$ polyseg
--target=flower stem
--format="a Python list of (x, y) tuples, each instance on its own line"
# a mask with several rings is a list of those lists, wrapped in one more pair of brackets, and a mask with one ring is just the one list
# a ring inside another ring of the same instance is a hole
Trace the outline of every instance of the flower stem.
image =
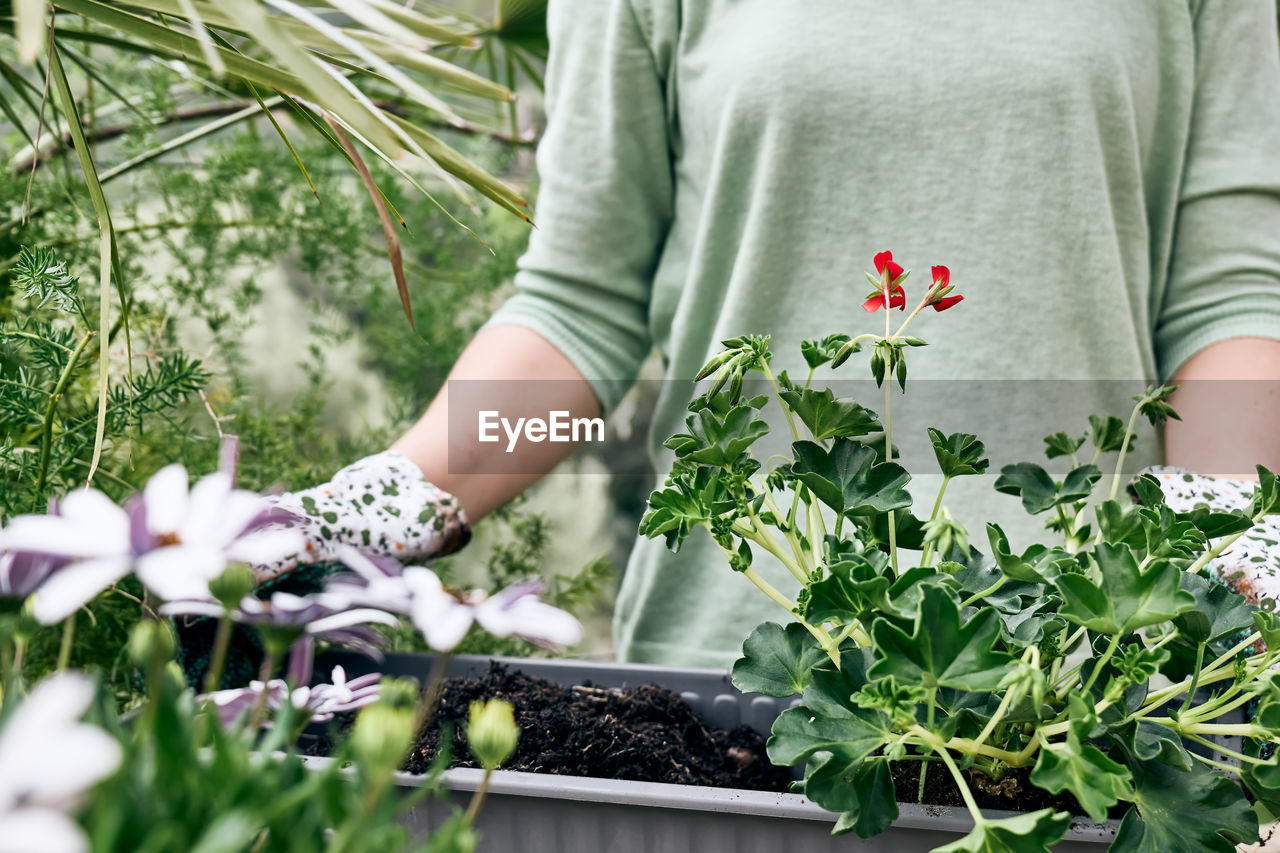
[[(943, 498), (951, 478), (944, 475), (929, 520), (931, 522), (936, 521), (941, 510)], [(933, 555), (933, 546), (932, 542), (925, 543), (921, 558), (921, 565), (930, 566)]]
[(774, 375), (765, 360), (761, 359), (760, 364), (761, 369), (770, 385), (773, 392), (786, 418), (793, 440), (800, 441), (800, 434), (796, 425), (793, 414), (790, 408), (781, 397), (781, 390)]
[(475, 791), (466, 811), (466, 820), (473, 827), (486, 797), (491, 777), (493, 771), (487, 769), (484, 774), (480, 787)]
[[(884, 382), (885, 398), (885, 418), (884, 422), (885, 442), (885, 459), (887, 463), (892, 461), (891, 381), (891, 377), (886, 377)], [(893, 509), (887, 513), (887, 518), (891, 564), (895, 576), (899, 574), (896, 538), (896, 513)], [(888, 323), (888, 317), (886, 312), (886, 328)]]
[(265, 652), (259, 675), (262, 688), (256, 701), (250, 719), (249, 731), (256, 732), (261, 728), (264, 721), (271, 679), (276, 667), (276, 650), (269, 644)]
[(1118, 647), (1121, 638), (1121, 634), (1114, 634), (1102, 656), (1098, 659), (1090, 676), (1081, 689), (1083, 693), (1088, 694), (1101, 674), (1105, 666), (1113, 656)]
[(220, 689), (234, 623), (231, 620), (229, 612), (224, 610), (216, 631), (210, 665), (206, 673), (204, 688), (205, 693), (211, 693)]
[(63, 623), (63, 630), (56, 667), (57, 671), (65, 671), (69, 664), (74, 640), (77, 612), (73, 612)]
[(1142, 404), (1141, 400), (1133, 409), (1126, 429), (1126, 433), (1119, 452), (1111, 489), (1109, 495), (1109, 500), (1114, 500), (1118, 493), (1121, 481), (1124, 460), (1130, 445), (1133, 432)]
[(434, 659), (426, 683), (423, 687), (419, 704), (415, 717), (413, 729), (413, 735), (415, 742), (421, 733), (432, 721), (443, 691), (445, 677), (453, 656), (451, 652), (443, 652), (437, 654)]
[(49, 397), (41, 427), (41, 446), (35, 491), (37, 495), (44, 495), (52, 446), (53, 428), (57, 405), (74, 375), (75, 368), (86, 348), (96, 335), (95, 331), (89, 331), (81, 340), (70, 356)]

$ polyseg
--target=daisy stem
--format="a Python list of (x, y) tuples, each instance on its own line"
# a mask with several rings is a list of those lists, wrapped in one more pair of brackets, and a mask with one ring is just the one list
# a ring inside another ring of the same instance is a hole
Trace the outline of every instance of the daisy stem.
[(475, 791), (466, 811), (466, 819), (470, 825), (474, 827), (476, 819), (486, 797), (492, 773), (492, 770), (486, 769), (480, 787)]
[(216, 631), (210, 665), (206, 673), (204, 688), (206, 693), (216, 692), (221, 686), (228, 651), (234, 624), (231, 619), (228, 611), (224, 610)]
[(445, 677), (453, 656), (450, 652), (436, 654), (427, 681), (422, 690), (420, 703), (416, 713), (413, 730), (415, 741), (425, 727), (431, 723), (440, 700), (444, 685)]
[(58, 658), (56, 666), (57, 671), (65, 671), (68, 667), (71, 655), (75, 632), (75, 624), (78, 612), (74, 612), (63, 622), (63, 630)]
[(249, 728), (251, 732), (259, 731), (264, 721), (270, 682), (275, 670), (277, 654), (276, 649), (268, 643), (264, 656), (259, 676), (262, 687), (252, 712)]

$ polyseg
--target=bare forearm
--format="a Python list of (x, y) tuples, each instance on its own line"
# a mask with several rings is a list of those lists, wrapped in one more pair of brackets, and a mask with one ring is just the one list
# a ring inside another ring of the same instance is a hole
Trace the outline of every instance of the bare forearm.
[(1183, 419), (1167, 423), (1165, 437), (1167, 462), (1205, 474), (1230, 477), (1255, 476), (1255, 465), (1262, 464), (1273, 470), (1280, 468), (1280, 431), (1275, 427), (1280, 420), (1280, 341), (1257, 338), (1240, 338), (1223, 341), (1198, 352), (1179, 369), (1173, 381), (1180, 387), (1170, 401)]
[(479, 443), (479, 411), (492, 410), (514, 422), (516, 418), (545, 417), (552, 411), (568, 411), (572, 417), (598, 417), (600, 405), (589, 383), (560, 351), (535, 332), (521, 326), (505, 325), (483, 329), (460, 356), (445, 385), (419, 421), (392, 447), (420, 466), (426, 479), (458, 498), (472, 523), (513, 498), (556, 466), (577, 447), (573, 443), (521, 442), (508, 454), (506, 438), (497, 443)]

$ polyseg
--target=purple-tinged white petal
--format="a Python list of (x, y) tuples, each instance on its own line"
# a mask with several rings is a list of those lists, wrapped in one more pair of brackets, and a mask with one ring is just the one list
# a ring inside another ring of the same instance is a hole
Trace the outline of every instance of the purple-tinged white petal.
[(42, 624), (49, 625), (62, 621), (94, 598), (100, 593), (128, 575), (131, 562), (124, 556), (112, 556), (71, 563), (49, 577), (36, 592), (33, 601), (33, 615)]

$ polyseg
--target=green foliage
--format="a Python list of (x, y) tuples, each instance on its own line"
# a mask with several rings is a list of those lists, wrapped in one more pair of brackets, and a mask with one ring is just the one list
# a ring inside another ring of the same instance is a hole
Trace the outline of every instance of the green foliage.
[(757, 627), (743, 645), (743, 657), (736, 662), (732, 671), (732, 679), (735, 686), (745, 693), (759, 693), (771, 696), (786, 697), (802, 692), (807, 685), (813, 665), (823, 658), (823, 654), (811, 635), (800, 624), (792, 623), (784, 627), (767, 621)]
[[(1240, 533), (1280, 507), (1280, 483), (1262, 469), (1257, 496), (1246, 511), (1175, 511), (1165, 503), (1159, 481), (1146, 475), (1130, 484), (1136, 505), (1119, 496), (1119, 472), (1110, 497), (1094, 499), (1102, 455), (1114, 453), (1120, 469), (1136, 418), (1168, 419), (1167, 388), (1137, 396), (1128, 420), (1093, 415), (1087, 435), (1055, 433), (1044, 440), (1048, 458), (1070, 457), (1073, 467), (1059, 480), (1035, 462), (1005, 466), (994, 483), (1061, 538), (1015, 551), (999, 525), (987, 525), (988, 554), (968, 546), (969, 536), (944, 505), (946, 480), (986, 471), (985, 447), (975, 435), (928, 430), (944, 485), (927, 520), (911, 515), (910, 474), (892, 458), (891, 414), (778, 375), (773, 397), (796, 432), (789, 458), (763, 465), (752, 455), (768, 427), (753, 415), (763, 398), (729, 409), (713, 375), (738, 358), (767, 373), (770, 355), (733, 339), (708, 364), (709, 389), (689, 404), (691, 432), (670, 441), (677, 458), (664, 487), (654, 492), (641, 531), (676, 548), (702, 528), (723, 547), (731, 567), (742, 571), (746, 542), (758, 559), (776, 556), (801, 587), (793, 603), (752, 573), (745, 574), (789, 614), (791, 625), (763, 624), (747, 639), (733, 675), (741, 690), (776, 696), (800, 694), (800, 704), (779, 715), (767, 748), (774, 763), (805, 764), (799, 791), (839, 816), (834, 832), (883, 833), (897, 814), (892, 772), (902, 762), (925, 762), (928, 774), (948, 773), (973, 815), (975, 830), (939, 851), (1048, 851), (1064, 836), (1072, 816), (1050, 808), (997, 821), (982, 814), (967, 790), (980, 776), (998, 784), (1013, 768), (1029, 771), (1030, 783), (1051, 794), (1071, 795), (1083, 813), (1100, 822), (1130, 806), (1112, 850), (1213, 850), (1256, 839), (1256, 821), (1244, 788), (1264, 804), (1280, 804), (1280, 765), (1262, 757), (1280, 741), (1280, 689), (1268, 672), (1280, 662), (1280, 620), (1207, 576), (1207, 564)], [(804, 343), (801, 353), (810, 367), (844, 364), (870, 338), (868, 368), (878, 383), (898, 372), (914, 345), (901, 331), (884, 336), (843, 334)], [(1222, 734), (1244, 737), (1239, 780), (1204, 749)], [(1234, 711), (1256, 699), (1261, 707), (1250, 723), (1235, 723)], [(1089, 462), (1076, 457), (1088, 440), (1096, 451)], [(1092, 505), (1096, 537), (1084, 519)]]

